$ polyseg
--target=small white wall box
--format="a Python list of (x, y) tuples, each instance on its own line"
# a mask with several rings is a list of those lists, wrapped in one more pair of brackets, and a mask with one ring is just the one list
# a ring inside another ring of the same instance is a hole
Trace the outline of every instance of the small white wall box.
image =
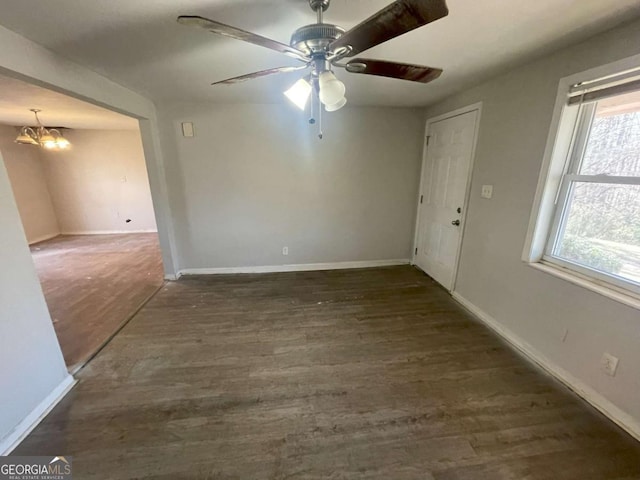
[(182, 122), (182, 132), (184, 137), (195, 137), (194, 126), (192, 122)]

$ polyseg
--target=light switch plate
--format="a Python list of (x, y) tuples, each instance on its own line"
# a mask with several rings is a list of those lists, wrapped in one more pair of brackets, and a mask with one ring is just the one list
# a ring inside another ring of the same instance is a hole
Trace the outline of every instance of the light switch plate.
[(183, 136), (186, 137), (193, 137), (195, 136), (194, 131), (194, 127), (192, 122), (183, 122), (182, 124), (182, 128)]
[(487, 199), (491, 199), (492, 197), (493, 190), (493, 186), (491, 185), (482, 185), (481, 197)]

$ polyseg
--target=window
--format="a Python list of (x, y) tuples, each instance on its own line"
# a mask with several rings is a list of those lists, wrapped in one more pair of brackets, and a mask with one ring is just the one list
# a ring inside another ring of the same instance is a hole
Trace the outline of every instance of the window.
[(549, 216), (550, 223), (542, 260), (631, 292), (640, 293), (640, 82), (637, 70), (634, 75), (626, 74), (621, 81), (620, 77), (577, 84), (571, 87), (565, 113), (571, 117), (570, 141), (562, 159), (563, 164), (556, 183), (553, 214)]

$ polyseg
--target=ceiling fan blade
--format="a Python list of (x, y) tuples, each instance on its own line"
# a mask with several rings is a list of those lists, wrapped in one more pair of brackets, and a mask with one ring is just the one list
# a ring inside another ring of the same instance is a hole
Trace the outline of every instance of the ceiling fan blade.
[(348, 72), (353, 73), (381, 76), (423, 83), (427, 83), (438, 78), (443, 72), (443, 70), (424, 66), (379, 60), (357, 58), (348, 62), (344, 67)]
[(415, 29), (435, 21), (448, 15), (448, 10), (445, 0), (397, 0), (345, 33), (330, 45), (330, 50), (335, 51), (341, 47), (351, 46), (351, 50), (346, 56), (353, 56), (368, 49)]
[(308, 62), (311, 59), (303, 52), (290, 46), (262, 36), (231, 26), (199, 16), (180, 16), (176, 19), (181, 25), (192, 26), (202, 28), (217, 34), (243, 41), (274, 50), (302, 61)]
[(216, 85), (223, 84), (230, 85), (243, 82), (251, 79), (258, 78), (275, 74), (291, 72), (308, 68), (308, 64), (303, 66), (291, 67), (287, 66), (285, 67), (280, 67), (264, 70), (243, 75), (212, 83), (212, 85)]

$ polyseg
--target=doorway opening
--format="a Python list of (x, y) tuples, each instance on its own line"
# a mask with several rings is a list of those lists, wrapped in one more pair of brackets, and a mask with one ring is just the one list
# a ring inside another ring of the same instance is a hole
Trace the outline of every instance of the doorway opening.
[[(10, 97), (0, 94), (0, 148), (35, 266), (67, 367), (73, 373), (94, 356), (132, 316), (164, 283), (163, 266), (138, 120), (53, 91), (5, 76), (0, 76), (1, 92), (12, 92)], [(48, 149), (39, 144), (29, 145), (14, 143), (23, 126), (37, 127), (31, 108), (42, 110), (38, 115), (44, 126), (57, 128), (71, 144), (67, 149)]]
[(434, 279), (450, 292), (454, 289), (466, 217), (470, 185), (481, 111), (481, 105), (477, 104), (427, 120), (416, 230), (413, 263)]

